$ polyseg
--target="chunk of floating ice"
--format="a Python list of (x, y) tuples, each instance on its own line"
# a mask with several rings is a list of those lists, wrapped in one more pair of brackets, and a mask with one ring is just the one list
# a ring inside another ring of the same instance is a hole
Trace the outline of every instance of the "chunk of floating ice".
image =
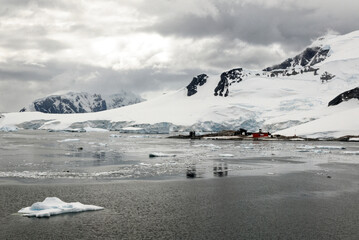
[(234, 157), (234, 155), (232, 154), (219, 154), (220, 157)]
[(193, 145), (193, 147), (208, 147), (214, 149), (221, 149), (221, 147), (213, 144), (200, 144), (196, 145)]
[(58, 140), (57, 142), (61, 143), (66, 142), (71, 142), (80, 141), (80, 139), (66, 139), (62, 140)]
[(345, 147), (339, 146), (316, 146), (317, 149), (347, 149)]
[(306, 150), (311, 149), (315, 149), (315, 146), (311, 146), (305, 145), (303, 146), (298, 146), (297, 149), (305, 149)]
[(359, 141), (359, 137), (351, 137), (353, 138), (349, 138), (349, 141)]
[(147, 135), (131, 135), (133, 136), (129, 136), (129, 138), (149, 138), (149, 136)]
[(308, 149), (306, 150), (311, 149), (345, 149), (345, 147), (341, 146), (315, 146), (303, 145), (305, 146), (300, 146), (296, 148), (299, 149)]
[(23, 208), (17, 212), (24, 214), (22, 216), (33, 217), (48, 217), (61, 214), (68, 213), (74, 213), (88, 211), (101, 210), (105, 208), (93, 205), (85, 205), (79, 202), (75, 202), (67, 203), (63, 201), (56, 197), (48, 197), (42, 202), (37, 202), (28, 207)]
[(345, 151), (342, 153), (349, 155), (359, 155), (359, 151)]
[(150, 153), (149, 156), (150, 158), (157, 157), (174, 157), (177, 155), (173, 154), (169, 154), (157, 152), (153, 152), (155, 153)]
[(123, 136), (116, 134), (112, 134), (108, 137), (115, 138), (119, 138)]
[(141, 166), (151, 166), (151, 164), (144, 163), (140, 163)]

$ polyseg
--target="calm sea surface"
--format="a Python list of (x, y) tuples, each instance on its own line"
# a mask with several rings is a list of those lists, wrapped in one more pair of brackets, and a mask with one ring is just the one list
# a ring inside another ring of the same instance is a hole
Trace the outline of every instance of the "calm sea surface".
[[(168, 139), (166, 135), (142, 135), (120, 134), (114, 132), (96, 133), (72, 133), (37, 131), (21, 131), (13, 133), (0, 133), (0, 239), (190, 239), (357, 239), (359, 235), (358, 223), (359, 211), (357, 206), (359, 182), (359, 144), (354, 142), (299, 142), (186, 140)], [(76, 201), (105, 207), (103, 211), (70, 214), (43, 219), (21, 217), (16, 212), (20, 209), (51, 195), (68, 202)], [(149, 154), (165, 156), (150, 158)]]

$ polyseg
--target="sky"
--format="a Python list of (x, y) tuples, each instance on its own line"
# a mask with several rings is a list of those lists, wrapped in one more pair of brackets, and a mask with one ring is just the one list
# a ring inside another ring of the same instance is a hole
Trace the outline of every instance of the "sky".
[(238, 67), (261, 69), (277, 63), (300, 52), (314, 40), (330, 32), (344, 34), (359, 29), (359, 1), (347, 0), (336, 1), (332, 0), (160, 0), (50, 0), (0, 0), (0, 112), (18, 111), (36, 99), (58, 92), (74, 91), (109, 94), (125, 90), (131, 91), (149, 99), (163, 93), (184, 87), (198, 74), (218, 75), (222, 72)]

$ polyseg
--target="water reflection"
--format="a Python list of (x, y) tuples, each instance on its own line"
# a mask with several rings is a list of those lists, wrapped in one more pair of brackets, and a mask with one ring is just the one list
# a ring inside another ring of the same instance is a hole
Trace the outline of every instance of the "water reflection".
[(186, 176), (188, 178), (196, 178), (197, 174), (196, 165), (192, 164), (194, 165), (191, 165), (187, 167)]
[(97, 152), (93, 153), (93, 158), (96, 160), (100, 161), (104, 161), (106, 157), (106, 152), (102, 151), (101, 152)]
[[(228, 176), (228, 164), (225, 162), (218, 162), (213, 164), (213, 175), (216, 177), (223, 177)], [(204, 174), (207, 171), (200, 166), (198, 170), (198, 166), (196, 164), (190, 164), (192, 165), (188, 165), (186, 171), (186, 177), (189, 178), (196, 178), (200, 177)]]
[(228, 176), (228, 164), (226, 163), (215, 163), (213, 166), (213, 172), (214, 176), (219, 177)]

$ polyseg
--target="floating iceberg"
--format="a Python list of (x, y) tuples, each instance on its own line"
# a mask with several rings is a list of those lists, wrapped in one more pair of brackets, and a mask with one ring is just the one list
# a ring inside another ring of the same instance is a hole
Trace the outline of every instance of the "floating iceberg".
[(168, 154), (164, 153), (154, 152), (155, 153), (150, 153), (149, 156), (150, 158), (157, 157), (174, 157), (177, 155), (173, 154)]
[(123, 136), (121, 135), (116, 134), (112, 134), (108, 137), (115, 138), (120, 138)]
[(298, 146), (297, 149), (311, 150), (314, 149), (322, 149), (337, 150), (341, 150), (346, 148), (342, 146), (313, 146), (305, 145), (303, 146)]
[(213, 149), (221, 149), (221, 147), (213, 144), (196, 144), (198, 145), (193, 145), (193, 147), (207, 147)]
[(350, 155), (359, 155), (359, 151), (344, 151), (343, 154)]
[(56, 197), (48, 197), (42, 202), (37, 202), (28, 207), (23, 208), (17, 212), (24, 214), (22, 216), (33, 217), (48, 217), (61, 214), (68, 213), (75, 213), (87, 211), (102, 210), (105, 208), (93, 205), (85, 205), (79, 202), (75, 202), (67, 203), (63, 201)]
[(345, 147), (341, 146), (316, 146), (317, 149), (347, 149)]
[(58, 140), (57, 142), (61, 143), (66, 142), (73, 142), (80, 141), (80, 139), (66, 139), (62, 140)]

